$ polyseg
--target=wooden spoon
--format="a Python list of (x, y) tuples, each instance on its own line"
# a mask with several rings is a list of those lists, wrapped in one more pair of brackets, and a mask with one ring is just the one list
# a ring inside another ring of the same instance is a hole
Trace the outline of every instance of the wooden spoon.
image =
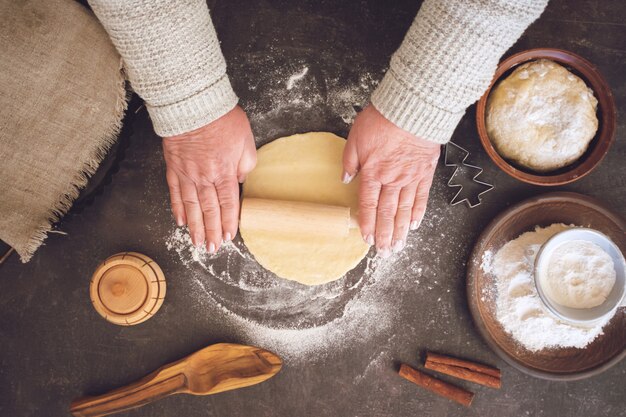
[(222, 343), (209, 346), (178, 361), (164, 366), (144, 378), (129, 385), (99, 396), (81, 398), (73, 401), (69, 409), (73, 416), (82, 417), (94, 417), (103, 416), (132, 409), (173, 394), (184, 393), (196, 395), (207, 395), (249, 386), (265, 381), (278, 373), (282, 365), (281, 359), (273, 353), (259, 348), (237, 344)]

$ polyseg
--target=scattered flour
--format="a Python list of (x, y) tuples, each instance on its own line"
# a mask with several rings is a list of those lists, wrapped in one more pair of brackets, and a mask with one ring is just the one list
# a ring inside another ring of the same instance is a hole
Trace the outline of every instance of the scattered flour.
[(307, 73), (309, 69), (307, 68), (309, 67), (304, 67), (301, 72), (294, 74), (288, 78), (286, 86), (287, 90), (291, 90), (294, 87), (295, 83), (302, 79)]
[[(309, 287), (277, 278), (259, 265), (240, 240), (226, 244), (215, 254), (209, 254), (204, 247), (194, 248), (186, 228), (173, 228), (166, 238), (166, 247), (176, 255), (184, 268), (185, 280), (191, 283), (197, 305), (208, 314), (216, 314), (215, 320), (227, 322), (235, 331), (234, 340), (266, 347), (290, 361), (309, 361), (370, 341), (393, 328), (392, 324), (400, 314), (397, 294), (398, 288), (407, 288), (424, 293), (438, 288), (441, 284), (432, 279), (438, 276), (442, 257), (456, 257), (465, 241), (461, 236), (446, 236), (446, 246), (433, 244), (438, 237), (419, 232), (409, 235), (406, 249), (384, 261), (369, 255), (342, 279), (322, 286)], [(276, 53), (265, 53), (250, 61), (259, 69), (247, 82), (248, 88), (256, 92), (255, 99), (241, 102), (251, 120), (258, 146), (274, 138), (294, 133), (289, 126), (310, 126), (323, 130), (328, 126), (335, 130), (349, 127), (358, 111), (367, 105), (371, 95), (385, 71), (381, 68), (373, 69), (364, 62), (352, 60), (349, 72), (333, 58), (330, 63), (322, 64), (305, 59), (287, 62), (275, 59)], [(428, 212), (420, 230), (440, 229), (449, 222), (455, 209), (447, 204), (451, 192), (445, 185), (444, 174), (439, 169), (431, 193)], [(372, 372), (392, 360), (383, 352), (374, 356), (366, 372)], [(436, 327), (435, 315), (446, 315), (450, 305), (442, 302), (438, 311), (433, 311), (429, 326)], [(409, 260), (413, 249), (421, 255)]]
[(602, 328), (611, 318), (606, 319), (592, 327), (576, 327), (556, 319), (545, 310), (534, 285), (533, 272), (535, 257), (542, 244), (555, 234), (572, 226), (561, 224), (554, 224), (545, 228), (538, 227), (533, 231), (524, 233), (517, 238), (505, 244), (495, 255), (486, 252), (483, 256), (481, 266), (484, 272), (493, 274), (496, 278), (497, 295), (496, 312), (497, 318), (507, 332), (511, 334), (521, 345), (532, 351), (538, 351), (543, 349), (567, 347), (584, 348), (602, 333)]
[(263, 126), (267, 123), (289, 114), (305, 114), (308, 119), (328, 120), (327, 112), (332, 117), (339, 117), (346, 124), (350, 126), (359, 110), (366, 106), (372, 93), (379, 81), (380, 75), (364, 71), (350, 79), (345, 79), (333, 74), (327, 74), (323, 71), (317, 71), (308, 64), (301, 62), (302, 67), (294, 73), (293, 66), (271, 67), (260, 75), (259, 85), (253, 84), (250, 88), (258, 93), (259, 99), (246, 105), (246, 110), (253, 125), (262, 130), (267, 129), (271, 136), (271, 126)]
[[(209, 254), (204, 247), (196, 248), (192, 245), (187, 228), (174, 228), (166, 242), (167, 248), (177, 253), (181, 262), (190, 272), (198, 292), (198, 298), (202, 298), (220, 309), (236, 330), (238, 339), (244, 342), (262, 346), (274, 351), (289, 360), (311, 360), (312, 356), (323, 357), (348, 345), (350, 341), (363, 341), (390, 328), (393, 309), (397, 307), (384, 288), (400, 285), (393, 277), (403, 276), (392, 268), (399, 257), (407, 256), (405, 251), (386, 260), (368, 256), (354, 275), (325, 285), (310, 287), (277, 278), (258, 265), (242, 243), (229, 243), (223, 246), (217, 254)], [(414, 240), (409, 239), (408, 247)]]
[[(417, 297), (428, 297), (430, 293), (450, 284), (440, 277), (453, 258), (462, 264), (462, 254), (467, 243), (462, 234), (445, 235), (445, 245), (439, 245), (439, 233), (433, 235), (432, 230), (444, 230), (462, 207), (447, 205), (450, 194), (445, 184), (445, 174), (438, 170), (430, 195), (429, 209), (420, 229), (409, 234), (405, 250), (385, 260), (374, 257), (372, 252), (353, 270), (342, 279), (320, 286), (310, 287), (277, 278), (258, 264), (239, 238), (225, 245), (215, 254), (209, 254), (204, 247), (194, 248), (186, 228), (173, 228), (165, 238), (166, 247), (178, 258), (184, 275), (185, 285), (189, 285), (191, 308), (198, 309), (197, 314), (209, 315), (208, 320), (224, 322), (231, 340), (262, 346), (273, 351), (290, 363), (308, 362), (322, 360), (340, 352), (364, 345), (377, 347), (376, 353), (396, 344), (395, 323), (403, 315), (402, 304), (398, 302), (399, 292), (414, 291)], [(444, 297), (436, 307), (418, 320), (429, 329), (442, 329), (441, 322), (457, 316), (454, 303)], [(362, 373), (377, 373), (393, 362), (387, 355), (371, 353), (373, 364)], [(413, 326), (410, 321), (402, 325)], [(362, 383), (363, 378), (358, 379), (355, 383)], [(444, 332), (443, 337), (452, 336)]]
[(362, 372), (354, 378), (354, 383), (358, 385), (363, 382), (372, 375), (379, 374), (385, 370), (393, 369), (394, 359), (389, 351), (382, 350), (372, 355), (374, 356), (370, 358), (369, 362)]

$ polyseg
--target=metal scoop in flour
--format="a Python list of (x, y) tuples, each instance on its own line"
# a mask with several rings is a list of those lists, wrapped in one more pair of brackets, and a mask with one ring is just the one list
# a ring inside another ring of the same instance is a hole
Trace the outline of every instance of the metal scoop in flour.
[[(534, 279), (538, 294), (548, 311), (559, 319), (572, 324), (582, 326), (593, 326), (605, 318), (613, 315), (618, 307), (626, 305), (626, 263), (620, 249), (605, 235), (595, 230), (586, 228), (572, 228), (556, 234), (544, 243), (537, 254), (535, 261)], [(613, 287), (602, 304), (591, 308), (574, 308), (565, 306), (556, 302), (549, 297), (546, 290), (546, 283), (549, 262), (556, 249), (563, 244), (577, 240), (581, 240), (593, 243), (598, 246), (612, 258), (616, 274)]]

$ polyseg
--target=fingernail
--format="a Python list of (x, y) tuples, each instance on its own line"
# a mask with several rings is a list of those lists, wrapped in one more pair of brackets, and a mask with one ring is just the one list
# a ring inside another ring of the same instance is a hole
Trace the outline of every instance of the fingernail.
[(420, 221), (415, 220), (411, 222), (410, 226), (410, 230), (417, 230), (421, 224), (423, 218), (419, 220)]
[(176, 220), (177, 226), (181, 227), (181, 226), (185, 225), (184, 224), (183, 220), (181, 216), (177, 216)]
[(230, 233), (228, 231), (224, 236), (224, 242), (228, 242), (231, 241), (232, 238)]
[(192, 236), (192, 243), (197, 247), (201, 246), (203, 242), (202, 241), (200, 238), (200, 235), (196, 234)]
[(371, 246), (374, 245), (375, 241), (373, 235), (369, 234), (371, 235), (364, 236), (363, 238), (366, 243)]
[(400, 240), (395, 240), (393, 243), (392, 249), (394, 253), (400, 252), (405, 246), (405, 244), (403, 240), (399, 239)]
[(377, 255), (382, 258), (385, 259), (390, 257), (391, 255), (391, 250), (388, 248), (379, 248), (381, 249), (377, 249)]
[(353, 177), (354, 176), (350, 175), (346, 172), (343, 173), (342, 181), (344, 184), (348, 184), (352, 181)]
[(208, 253), (212, 254), (215, 253), (216, 248), (214, 243), (212, 242), (211, 242), (208, 247)]
[(246, 178), (245, 174), (244, 176), (240, 176), (238, 179), (238, 182), (243, 184), (245, 182)]

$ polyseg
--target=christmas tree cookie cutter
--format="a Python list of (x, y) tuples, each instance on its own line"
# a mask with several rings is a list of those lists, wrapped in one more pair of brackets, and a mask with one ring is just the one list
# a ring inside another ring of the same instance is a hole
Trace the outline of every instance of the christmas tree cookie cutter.
[[(483, 173), (483, 168), (467, 163), (466, 160), (469, 156), (469, 151), (462, 147), (450, 141), (445, 145), (444, 166), (457, 167), (446, 184), (450, 188), (458, 188), (458, 191), (450, 201), (450, 205), (454, 206), (460, 203), (465, 202), (469, 208), (474, 208), (482, 203), (482, 196), (486, 193), (494, 189), (494, 185), (477, 179)], [(458, 175), (468, 170), (475, 174), (468, 176), (466, 175), (462, 176)]]

